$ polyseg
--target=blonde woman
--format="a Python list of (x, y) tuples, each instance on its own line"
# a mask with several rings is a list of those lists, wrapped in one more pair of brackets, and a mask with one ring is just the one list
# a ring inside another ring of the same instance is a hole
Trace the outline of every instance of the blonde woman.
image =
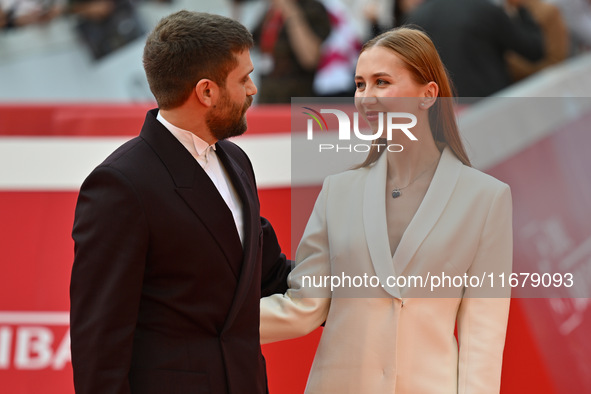
[[(417, 140), (412, 143), (400, 132), (384, 143), (405, 145), (402, 153), (375, 148), (358, 168), (326, 178), (296, 254), (296, 265), (289, 278), (289, 290), (284, 294), (275, 294), (261, 300), (261, 342), (267, 343), (305, 335), (326, 322), (311, 370), (306, 390), (308, 394), (453, 393), (498, 393), (509, 304), (507, 294), (497, 298), (472, 283), (449, 287), (444, 293), (430, 293), (430, 289), (405, 285), (393, 286), (390, 279), (447, 274), (456, 277), (481, 278), (490, 273), (510, 272), (512, 263), (512, 208), (509, 186), (471, 167), (459, 135), (454, 115), (451, 84), (435, 48), (426, 34), (410, 28), (398, 28), (380, 35), (365, 44), (360, 54), (355, 76), (357, 109), (376, 131), (379, 126), (379, 114), (397, 107), (417, 115), (417, 125), (411, 130)], [(349, 288), (315, 289), (303, 278), (341, 276), (376, 278), (380, 284), (353, 291)]]

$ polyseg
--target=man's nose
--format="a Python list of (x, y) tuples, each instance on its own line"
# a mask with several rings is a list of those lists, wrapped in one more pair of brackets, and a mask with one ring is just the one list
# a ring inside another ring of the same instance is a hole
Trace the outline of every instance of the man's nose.
[(250, 80), (248, 84), (246, 93), (250, 96), (255, 95), (258, 91), (257, 87), (256, 86), (252, 80)]

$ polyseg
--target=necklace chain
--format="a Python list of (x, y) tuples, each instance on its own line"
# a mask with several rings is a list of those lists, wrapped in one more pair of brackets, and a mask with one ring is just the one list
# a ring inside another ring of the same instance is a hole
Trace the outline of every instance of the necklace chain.
[[(411, 185), (429, 170), (433, 168), (433, 163), (429, 166), (417, 176), (406, 185), (402, 187), (394, 187), (391, 194), (393, 199), (394, 198), (398, 198), (402, 195), (401, 191)], [(434, 162), (434, 163), (438, 162), (439, 158)]]

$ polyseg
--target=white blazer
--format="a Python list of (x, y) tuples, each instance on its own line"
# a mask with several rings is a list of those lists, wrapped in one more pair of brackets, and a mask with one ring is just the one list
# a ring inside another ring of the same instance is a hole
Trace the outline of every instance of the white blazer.
[[(497, 275), (512, 272), (512, 204), (508, 185), (461, 163), (449, 148), (445, 148), (425, 197), (405, 232), (393, 256), (390, 251), (385, 214), (386, 154), (369, 168), (352, 170), (326, 178), (296, 254), (296, 265), (289, 278), (289, 289), (286, 294), (277, 294), (261, 299), (261, 343), (267, 343), (302, 336), (326, 322), (311, 370), (306, 390), (310, 394), (367, 394), (498, 393), (509, 305), (510, 292), (500, 287)], [(485, 278), (483, 287), (447, 287), (431, 293), (430, 286), (388, 286), (388, 277), (443, 275)], [(355, 288), (335, 287), (315, 288), (307, 277), (322, 277), (375, 277), (371, 285)], [(459, 349), (454, 335), (457, 322)]]

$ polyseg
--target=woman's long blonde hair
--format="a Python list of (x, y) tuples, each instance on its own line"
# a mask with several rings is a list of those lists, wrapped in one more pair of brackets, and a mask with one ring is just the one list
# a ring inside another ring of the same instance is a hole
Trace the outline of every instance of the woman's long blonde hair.
[[(438, 85), (439, 89), (438, 97), (449, 97), (449, 99), (439, 100), (429, 109), (429, 122), (434, 140), (438, 145), (442, 143), (448, 145), (460, 161), (467, 166), (471, 165), (460, 137), (456, 121), (453, 102), (454, 93), (452, 85), (444, 66), (434, 45), (429, 37), (423, 31), (410, 27), (399, 27), (388, 31), (366, 42), (361, 49), (361, 53), (370, 48), (377, 46), (389, 49), (396, 53), (403, 61), (417, 83), (426, 84), (432, 81)], [(369, 166), (375, 162), (385, 150), (373, 145), (366, 159), (358, 168)]]

